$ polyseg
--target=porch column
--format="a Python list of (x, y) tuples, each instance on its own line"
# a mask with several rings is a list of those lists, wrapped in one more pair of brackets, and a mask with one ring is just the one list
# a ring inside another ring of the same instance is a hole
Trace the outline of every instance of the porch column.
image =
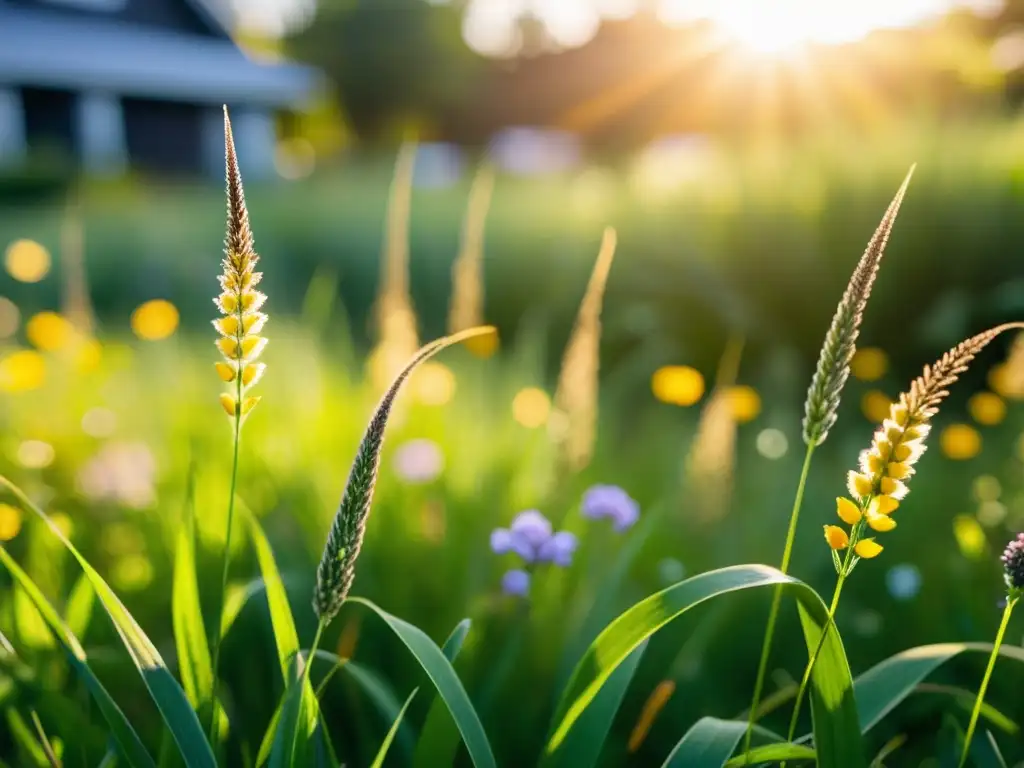
[(17, 164), (25, 158), (27, 151), (23, 102), (17, 88), (0, 86), (0, 166), (12, 166)]
[(98, 91), (87, 91), (80, 94), (76, 101), (76, 119), (79, 143), (84, 170), (99, 175), (115, 175), (124, 171), (127, 164), (127, 152), (125, 134), (124, 116), (121, 101), (116, 95)]

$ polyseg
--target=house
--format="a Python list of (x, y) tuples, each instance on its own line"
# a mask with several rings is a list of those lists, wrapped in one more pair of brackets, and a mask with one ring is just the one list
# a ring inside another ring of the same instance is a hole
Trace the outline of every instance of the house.
[(128, 168), (164, 175), (223, 175), (223, 103), (231, 110), (235, 140), (247, 175), (265, 175), (273, 170), (276, 110), (297, 108), (309, 97), (318, 77), (313, 69), (289, 63), (255, 61), (233, 42), (215, 0), (0, 0), (0, 167), (16, 166), (32, 156), (56, 153), (91, 174), (117, 174)]

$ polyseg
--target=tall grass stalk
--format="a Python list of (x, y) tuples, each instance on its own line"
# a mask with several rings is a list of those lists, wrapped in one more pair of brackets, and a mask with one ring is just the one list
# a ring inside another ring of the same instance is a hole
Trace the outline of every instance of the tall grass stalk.
[(1007, 601), (983, 678), (971, 715), (958, 765), (961, 768), (965, 765), (976, 728), (980, 713), (995, 664), (1013, 610), (1020, 597), (1010, 597)]
[[(848, 378), (864, 311), (871, 294), (892, 228), (915, 168), (912, 166), (886, 211), (856, 267), (838, 305), (818, 358), (816, 369), (807, 393), (802, 435), (807, 448), (796, 495), (790, 517), (780, 570), (787, 574), (805, 488), (815, 447), (824, 442), (836, 420), (842, 391)], [(782, 587), (777, 587), (774, 592), (762, 647), (744, 742), (744, 753), (749, 752), (755, 719), (766, 675), (772, 642), (782, 597)]]
[(255, 288), (263, 276), (254, 270), (259, 258), (255, 250), (229, 118), (225, 107), (224, 115), (227, 204), (227, 221), (223, 267), (219, 280), (222, 292), (214, 300), (221, 316), (212, 322), (219, 335), (216, 344), (224, 359), (214, 365), (218, 375), (231, 391), (220, 394), (220, 403), (231, 420), (232, 432), (232, 462), (220, 588), (220, 602), (213, 639), (212, 660), (214, 679), (210, 737), (213, 742), (218, 732), (217, 677), (225, 601), (230, 561), (239, 460), (241, 430), (248, 413), (259, 403), (259, 397), (246, 397), (247, 391), (259, 381), (265, 369), (265, 364), (255, 362), (266, 345), (266, 339), (259, 335), (268, 318), (260, 310), (266, 297)]

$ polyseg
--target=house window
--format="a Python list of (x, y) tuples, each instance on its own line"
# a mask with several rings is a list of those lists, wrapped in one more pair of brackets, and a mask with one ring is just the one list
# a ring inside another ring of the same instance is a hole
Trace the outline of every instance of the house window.
[(48, 4), (70, 7), (92, 11), (113, 12), (123, 10), (127, 4), (127, 0), (46, 0)]

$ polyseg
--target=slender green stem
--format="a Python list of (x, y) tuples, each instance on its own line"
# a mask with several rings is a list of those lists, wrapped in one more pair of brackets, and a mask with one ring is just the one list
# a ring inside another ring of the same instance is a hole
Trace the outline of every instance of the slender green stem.
[[(777, 585), (774, 590), (760, 658), (744, 742), (743, 753), (749, 753), (755, 719), (763, 689), (775, 629), (781, 604), (783, 590), (781, 585)], [(798, 520), (815, 445), (811, 443), (807, 447), (789, 523), (780, 569), (783, 573), (787, 573), (791, 557)]]
[[(311, 667), (324, 632), (327, 622), (319, 621), (313, 641), (309, 649), (300, 676), (299, 683), (300, 709), (304, 704), (303, 690), (309, 683)], [(293, 736), (293, 740), (289, 750), (289, 765), (294, 765), (298, 736), (298, 729)]]
[(212, 667), (213, 677), (213, 694), (210, 737), (212, 743), (216, 743), (219, 717), (219, 708), (217, 702), (219, 656), (223, 626), (224, 605), (226, 598), (231, 549), (231, 542), (238, 471), (241, 422), (240, 408), (241, 398), (241, 372), (236, 377), (237, 384), (236, 413), (234, 420), (233, 443), (233, 456), (228, 505), (220, 591), (220, 602), (215, 625), (215, 633), (213, 637)]
[(1019, 597), (1015, 596), (1007, 599), (1007, 602), (983, 679), (972, 712), (958, 766), (961, 768), (965, 765), (979, 716), (987, 689), (994, 667), (995, 662), (1007, 628), (1012, 611)]

